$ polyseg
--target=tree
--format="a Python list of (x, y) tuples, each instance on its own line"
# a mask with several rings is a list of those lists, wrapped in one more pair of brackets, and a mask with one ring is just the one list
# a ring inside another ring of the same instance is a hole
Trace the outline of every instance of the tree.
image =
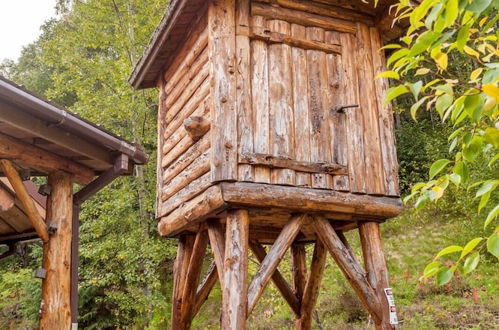
[[(424, 270), (423, 278), (435, 277), (438, 284), (442, 285), (450, 281), (457, 270), (467, 275), (477, 267), (482, 252), (487, 251), (499, 259), (499, 226), (488, 232), (499, 215), (499, 205), (497, 200), (496, 189), (499, 184), (497, 166), (499, 142), (499, 86), (498, 40), (499, 34), (497, 29), (499, 0), (424, 0), (417, 6), (413, 6), (409, 0), (401, 0), (394, 7), (397, 13), (397, 20), (408, 21), (409, 26), (400, 43), (387, 45), (383, 48), (394, 51), (386, 62), (391, 70), (380, 74), (380, 78), (392, 78), (396, 83), (388, 90), (386, 102), (408, 95), (413, 98), (410, 112), (415, 121), (423, 106), (436, 113), (442, 122), (448, 122), (454, 129), (448, 138), (450, 159), (437, 159), (429, 169), (429, 181), (415, 184), (405, 202), (417, 197), (415, 207), (420, 210), (429, 202), (435, 202), (442, 198), (452, 185), (465, 191), (475, 191), (475, 196), (479, 200), (477, 212), (488, 211), (484, 221), (484, 236), (473, 238), (465, 246), (452, 245), (441, 250)], [(481, 167), (475, 165), (480, 161), (486, 161), (492, 175), (484, 180), (476, 180)], [(455, 254), (453, 264), (448, 268), (441, 259)]]

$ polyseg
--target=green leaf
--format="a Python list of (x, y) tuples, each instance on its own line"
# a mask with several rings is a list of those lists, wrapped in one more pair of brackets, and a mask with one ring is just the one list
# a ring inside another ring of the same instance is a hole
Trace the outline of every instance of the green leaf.
[(435, 5), (427, 16), (425, 20), (425, 25), (427, 29), (431, 29), (433, 24), (433, 23), (438, 16), (441, 11), (443, 7), (443, 3), (439, 3)]
[(499, 232), (495, 232), (488, 238), (487, 245), (487, 250), (493, 255), (497, 258), (499, 259)]
[(473, 271), (477, 266), (479, 262), (480, 258), (480, 254), (477, 252), (476, 252), (472, 254), (467, 258), (466, 259), (463, 266), (463, 274), (465, 275)]
[(430, 168), (429, 172), (429, 176), (431, 180), (432, 179), (447, 166), (450, 162), (450, 160), (446, 159), (441, 159), (436, 161), (435, 161)]
[(476, 136), (475, 135), (469, 145), (466, 146), (463, 150), (463, 155), (466, 160), (471, 162), (475, 160), (480, 152), (483, 143), (481, 139)]
[(470, 25), (466, 25), (459, 29), (458, 35), (456, 41), (456, 45), (458, 49), (462, 54), (463, 50), (463, 49), (469, 39), (469, 31), (471, 26)]
[(409, 54), (409, 49), (405, 48), (395, 51), (388, 59), (387, 62), (387, 66), (389, 66), (394, 62), (403, 57)]
[(486, 206), (490, 198), (491, 192), (487, 192), (481, 196), (480, 202), (478, 208), (478, 213), (480, 213), (482, 209)]
[(444, 268), (441, 268), (437, 275), (436, 279), (437, 283), (438, 286), (442, 286), (446, 284), (452, 279), (453, 275), (453, 271), (450, 269), (446, 267), (442, 267)]
[(420, 54), (427, 50), (430, 50), (431, 45), (439, 38), (441, 34), (437, 32), (433, 31), (428, 31), (420, 35), (412, 47), (408, 55), (412, 57)]
[(418, 100), (419, 96), (419, 94), (423, 85), (423, 81), (419, 81), (415, 83), (411, 83), (407, 82), (406, 85), (412, 93), (416, 101)]
[(445, 18), (445, 26), (448, 27), (454, 24), (454, 23), (458, 16), (458, 10), (459, 12), (458, 4), (458, 0), (448, 0), (446, 5)]
[(499, 182), (499, 181), (495, 180), (489, 180), (482, 184), (482, 185), (478, 190), (475, 197), (479, 197), (485, 194), (486, 193), (493, 191), (497, 186)]
[(377, 75), (376, 78), (385, 78), (400, 79), (400, 74), (394, 71), (386, 71)]
[(443, 249), (437, 254), (435, 258), (438, 258), (451, 253), (462, 251), (464, 249), (460, 246), (454, 245), (452, 245)]
[(401, 45), (397, 44), (390, 44), (386, 45), (382, 47), (381, 46), (381, 50), (390, 49), (398, 49), (402, 47)]
[(452, 105), (454, 98), (452, 95), (448, 94), (444, 94), (440, 96), (439, 96), (436, 101), (435, 106), (437, 112), (442, 118), (445, 111), (448, 107)]
[(450, 181), (454, 183), (457, 186), (459, 186), (461, 182), (461, 176), (459, 174), (453, 173), (449, 176)]
[(471, 11), (477, 14), (479, 14), (481, 13), (491, 4), (492, 0), (474, 0), (468, 5), (467, 10)]
[(434, 275), (440, 270), (441, 262), (437, 261), (433, 261), (435, 262), (432, 262), (425, 267), (423, 275), (423, 278), (428, 278)]
[(499, 214), (499, 204), (498, 204), (490, 211), (484, 223), (484, 229), (495, 219), (496, 219)]
[(403, 85), (398, 85), (400, 86), (393, 87), (389, 89), (388, 88), (386, 99), (384, 104), (386, 105), (394, 99), (401, 95), (402, 95), (409, 92), (408, 88), (407, 87)]
[(489, 127), (485, 129), (485, 132), (484, 137), (487, 142), (491, 144), (495, 147), (498, 148), (499, 146), (499, 129), (498, 129), (494, 127)]
[(461, 259), (470, 253), (483, 239), (484, 238), (475, 238), (468, 242), (463, 249), (461, 255), (460, 254), (460, 259)]
[(458, 161), (454, 167), (453, 170), (453, 172), (457, 174), (461, 177), (461, 181), (464, 183), (466, 183), (469, 177), (469, 170), (467, 166), (464, 162), (460, 161)]

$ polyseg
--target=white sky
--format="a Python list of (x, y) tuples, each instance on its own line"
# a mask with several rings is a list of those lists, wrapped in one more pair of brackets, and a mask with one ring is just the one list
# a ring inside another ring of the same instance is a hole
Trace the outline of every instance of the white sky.
[(16, 60), (20, 54), (22, 47), (35, 40), (41, 34), (40, 27), (47, 19), (55, 16), (55, 6), (56, 0), (0, 0), (0, 62), (6, 58)]

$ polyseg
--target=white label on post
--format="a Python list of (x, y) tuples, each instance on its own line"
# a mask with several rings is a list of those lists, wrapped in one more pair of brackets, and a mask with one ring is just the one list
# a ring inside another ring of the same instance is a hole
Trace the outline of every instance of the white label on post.
[(390, 324), (394, 325), (398, 325), (398, 321), (396, 311), (395, 302), (392, 290), (391, 288), (385, 288), (384, 290), (388, 303), (389, 312)]

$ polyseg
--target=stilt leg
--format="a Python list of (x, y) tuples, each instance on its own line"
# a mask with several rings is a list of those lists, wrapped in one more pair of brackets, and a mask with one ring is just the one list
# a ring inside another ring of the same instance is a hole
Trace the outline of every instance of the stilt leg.
[(296, 328), (300, 330), (310, 330), (312, 322), (312, 313), (316, 303), (318, 296), (326, 260), (327, 252), (323, 243), (319, 240), (317, 240), (315, 245), (310, 272), (308, 275), (304, 290), (301, 306), (300, 318), (296, 320)]
[(172, 330), (184, 330), (185, 328), (182, 322), (181, 312), (182, 304), (182, 297), (186, 279), (185, 275), (187, 272), (192, 253), (194, 241), (194, 235), (185, 235), (180, 237), (178, 245), (177, 255), (174, 266), (174, 284), (172, 300), (172, 312), (171, 314)]
[(248, 284), (247, 279), (248, 255), (249, 223), (248, 210), (233, 210), (228, 212), (226, 224), (226, 238), (224, 264), (223, 285), (222, 328), (222, 329), (241, 330), (246, 329), (247, 299)]
[(368, 280), (371, 285), (375, 290), (378, 297), (382, 305), (382, 320), (376, 323), (376, 329), (395, 329), (395, 327), (389, 323), (389, 308), (387, 299), (385, 294), (384, 289), (389, 287), (389, 278), (385, 258), (379, 223), (375, 222), (364, 222), (359, 224), (359, 230), (365, 264)]

